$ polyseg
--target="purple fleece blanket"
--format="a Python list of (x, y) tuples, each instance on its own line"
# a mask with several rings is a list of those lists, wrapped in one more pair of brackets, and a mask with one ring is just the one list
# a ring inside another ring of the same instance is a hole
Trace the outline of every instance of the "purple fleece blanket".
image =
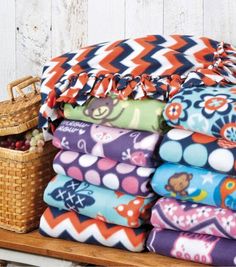
[(136, 195), (145, 197), (149, 197), (153, 195), (150, 183), (151, 176), (155, 170), (154, 168), (148, 168), (140, 167), (124, 163), (120, 163), (116, 161), (111, 160), (107, 158), (102, 158), (95, 156), (87, 154), (80, 153), (72, 151), (60, 151), (56, 156), (53, 163), (54, 170), (56, 173), (72, 177), (80, 181), (86, 181), (91, 184), (104, 187), (113, 190), (117, 190), (123, 192), (127, 194)]
[(164, 230), (159, 228), (154, 228), (151, 232), (148, 238), (147, 243), (147, 247), (150, 251), (155, 252), (159, 254), (167, 256), (201, 263), (206, 264), (218, 266), (236, 266), (236, 241), (234, 240), (222, 238), (204, 234), (198, 234), (168, 230)]
[(144, 131), (138, 131), (109, 127), (85, 122), (64, 120), (61, 123), (54, 133), (53, 144), (60, 149), (67, 150), (89, 154), (100, 157), (105, 157), (116, 161), (143, 167), (155, 167), (160, 160), (159, 155), (156, 159), (154, 155), (159, 153), (155, 153), (158, 148), (161, 141), (161, 135), (158, 133), (152, 133)]

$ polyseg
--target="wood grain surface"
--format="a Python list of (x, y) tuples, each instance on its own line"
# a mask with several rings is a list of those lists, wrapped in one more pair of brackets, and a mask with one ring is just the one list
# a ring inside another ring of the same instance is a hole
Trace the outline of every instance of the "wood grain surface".
[(165, 266), (170, 267), (179, 266), (183, 267), (198, 266), (204, 266), (195, 263), (174, 259), (147, 252), (141, 253), (132, 253), (127, 251), (99, 246), (79, 243), (75, 242), (43, 237), (36, 231), (26, 234), (18, 234), (0, 229), (0, 248), (9, 249), (24, 252), (45, 256), (53, 257), (76, 262), (107, 266), (157, 266)]

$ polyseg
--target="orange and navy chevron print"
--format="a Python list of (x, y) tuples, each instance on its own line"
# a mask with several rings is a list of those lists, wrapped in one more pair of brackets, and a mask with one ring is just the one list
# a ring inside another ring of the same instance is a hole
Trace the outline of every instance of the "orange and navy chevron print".
[(42, 235), (86, 243), (97, 244), (105, 246), (112, 247), (129, 250), (135, 252), (141, 252), (144, 248), (146, 239), (148, 232), (147, 228), (143, 227), (137, 228), (135, 229), (117, 225), (111, 224), (98, 220), (89, 218), (85, 216), (78, 214), (73, 211), (65, 211), (57, 209), (58, 208), (48, 207), (44, 213), (41, 218), (40, 225), (40, 230), (39, 230)]
[(41, 89), (43, 104), (41, 110), (40, 127), (47, 127), (49, 122), (54, 121), (62, 116), (60, 109), (60, 102), (65, 102), (77, 105), (81, 105), (87, 101), (91, 96), (100, 97), (104, 97), (111, 93), (115, 95), (120, 99), (137, 99), (150, 98), (159, 99), (164, 101), (175, 95), (182, 88), (204, 85), (226, 84), (231, 83), (236, 84), (236, 50), (229, 44), (217, 41), (204, 37), (198, 37), (187, 35), (174, 35), (165, 37), (160, 35), (150, 35), (142, 38), (127, 39), (109, 43), (102, 43), (83, 48), (76, 52), (70, 52), (53, 59), (46, 64), (43, 71)]

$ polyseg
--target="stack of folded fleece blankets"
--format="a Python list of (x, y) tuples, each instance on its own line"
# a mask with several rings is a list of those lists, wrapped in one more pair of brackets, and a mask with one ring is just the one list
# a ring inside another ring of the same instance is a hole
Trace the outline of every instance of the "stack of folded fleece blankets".
[[(48, 139), (53, 138), (53, 144), (61, 150), (54, 159), (54, 169), (57, 175), (49, 184), (45, 191), (44, 199), (49, 206), (41, 218), (40, 231), (43, 235), (122, 248), (137, 252), (144, 249), (146, 236), (149, 230), (148, 224), (150, 212), (156, 198), (150, 185), (152, 175), (157, 167), (151, 186), (158, 194), (170, 197), (160, 199), (153, 208), (151, 222), (155, 228), (151, 233), (148, 240), (148, 249), (162, 254), (209, 263), (216, 263), (219, 256), (226, 264), (228, 262), (217, 252), (223, 245), (232, 248), (230, 238), (234, 238), (234, 234), (227, 230), (229, 220), (236, 224), (232, 210), (236, 207), (233, 196), (234, 178), (227, 175), (235, 175), (235, 89), (231, 86), (236, 83), (236, 51), (231, 45), (206, 38), (186, 35), (174, 35), (165, 37), (160, 35), (152, 35), (141, 38), (122, 40), (110, 43), (102, 43), (83, 48), (76, 52), (67, 53), (51, 60), (44, 67), (41, 86), (42, 102), (40, 113), (40, 125)], [(213, 218), (213, 213), (220, 217), (225, 212), (225, 223), (217, 222), (199, 232), (188, 226), (194, 219)], [(193, 257), (194, 249), (189, 252), (187, 240), (192, 240), (197, 251)], [(207, 246), (205, 250), (209, 252), (205, 257), (199, 249), (202, 245)], [(167, 131), (166, 123), (175, 128), (163, 135)], [(220, 206), (223, 211), (209, 206), (203, 204)], [(190, 212), (185, 215), (177, 214), (177, 210), (183, 212)], [(178, 236), (185, 238), (178, 243)], [(204, 231), (212, 236), (202, 235)], [(187, 251), (179, 251), (178, 246)], [(162, 164), (161, 158), (167, 163)], [(191, 204), (197, 202), (202, 204)]]
[[(93, 117), (111, 114), (116, 126), (141, 128), (151, 130), (151, 125), (161, 132), (160, 125), (163, 119), (162, 114), (164, 104), (156, 100), (150, 100), (139, 102), (131, 101), (119, 101), (110, 97), (103, 99), (93, 99), (82, 107), (65, 106), (64, 111), (65, 118), (54, 132), (53, 143), (60, 151), (55, 157), (53, 166), (57, 176), (50, 182), (45, 191), (44, 200), (50, 206), (41, 218), (40, 231), (44, 235), (90, 243), (102, 244), (106, 246), (122, 248), (137, 252), (142, 251), (145, 247), (145, 243), (149, 227), (143, 225), (148, 223), (155, 198), (150, 186), (151, 176), (160, 160), (156, 157), (161, 138), (160, 133), (156, 132), (126, 129), (96, 124), (87, 121), (94, 121)], [(127, 117), (132, 120), (131, 109), (139, 111), (147, 109), (147, 105), (153, 106), (152, 115), (145, 116), (144, 111), (135, 124), (130, 124)], [(122, 110), (125, 104), (126, 109)], [(118, 116), (116, 114), (119, 107)], [(116, 109), (112, 110), (114, 105)]]
[(166, 134), (162, 142), (159, 153), (162, 159), (166, 162), (156, 170), (152, 183), (153, 189), (164, 198), (159, 199), (152, 211), (151, 221), (154, 227), (148, 241), (148, 250), (174, 257), (214, 265), (236, 265), (236, 223), (236, 92), (235, 87), (200, 87), (183, 90), (174, 96), (165, 107), (164, 116), (169, 125), (175, 127)]

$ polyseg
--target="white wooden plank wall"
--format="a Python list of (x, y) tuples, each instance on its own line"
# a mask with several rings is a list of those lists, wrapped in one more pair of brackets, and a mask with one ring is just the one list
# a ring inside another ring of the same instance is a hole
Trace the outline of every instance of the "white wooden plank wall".
[(164, 11), (164, 34), (173, 34), (177, 33), (182, 34), (188, 34), (203, 35), (203, 0), (191, 0), (193, 1), (185, 0), (165, 0)]
[[(51, 12), (52, 20), (52, 36), (51, 49), (52, 57), (54, 57), (69, 51), (78, 49), (78, 48), (87, 44), (87, 9), (87, 1), (79, 0), (52, 0), (52, 8)], [(46, 1), (50, 2), (49, 0)]]
[(9, 80), (15, 79), (16, 60), (15, 39), (15, 9), (14, 0), (2, 1), (0, 12), (0, 49), (1, 47), (0, 56), (0, 99), (5, 99), (7, 96), (7, 94), (5, 86)]
[(15, 12), (16, 34), (16, 64), (15, 68), (17, 77), (27, 75), (30, 73), (40, 73), (42, 68), (42, 64), (51, 56), (51, 35), (50, 31), (51, 21), (51, 2), (47, 0), (40, 0), (36, 1), (28, 0), (16, 0), (15, 2), (16, 14)]
[(222, 40), (221, 39), (236, 45), (236, 15), (235, 17), (236, 11), (236, 0), (204, 0), (204, 35), (217, 39)]
[(40, 75), (44, 63), (50, 58), (71, 50), (75, 50), (84, 45), (111, 40), (153, 34), (174, 34), (172, 33), (203, 35), (236, 44), (236, 0), (0, 0), (0, 50), (0, 99), (7, 99), (6, 89), (7, 82), (25, 74)]
[(125, 37), (133, 37), (142, 36), (148, 34), (154, 34), (163, 33), (163, 18), (164, 20), (163, 11), (163, 4), (164, 0), (127, 0), (125, 3), (125, 27), (124, 31), (125, 33)]
[(93, 44), (97, 42), (103, 42), (109, 40), (116, 40), (121, 39), (125, 37), (124, 31), (125, 25), (125, 0), (88, 0), (88, 33), (87, 31), (88, 37), (88, 44)]

